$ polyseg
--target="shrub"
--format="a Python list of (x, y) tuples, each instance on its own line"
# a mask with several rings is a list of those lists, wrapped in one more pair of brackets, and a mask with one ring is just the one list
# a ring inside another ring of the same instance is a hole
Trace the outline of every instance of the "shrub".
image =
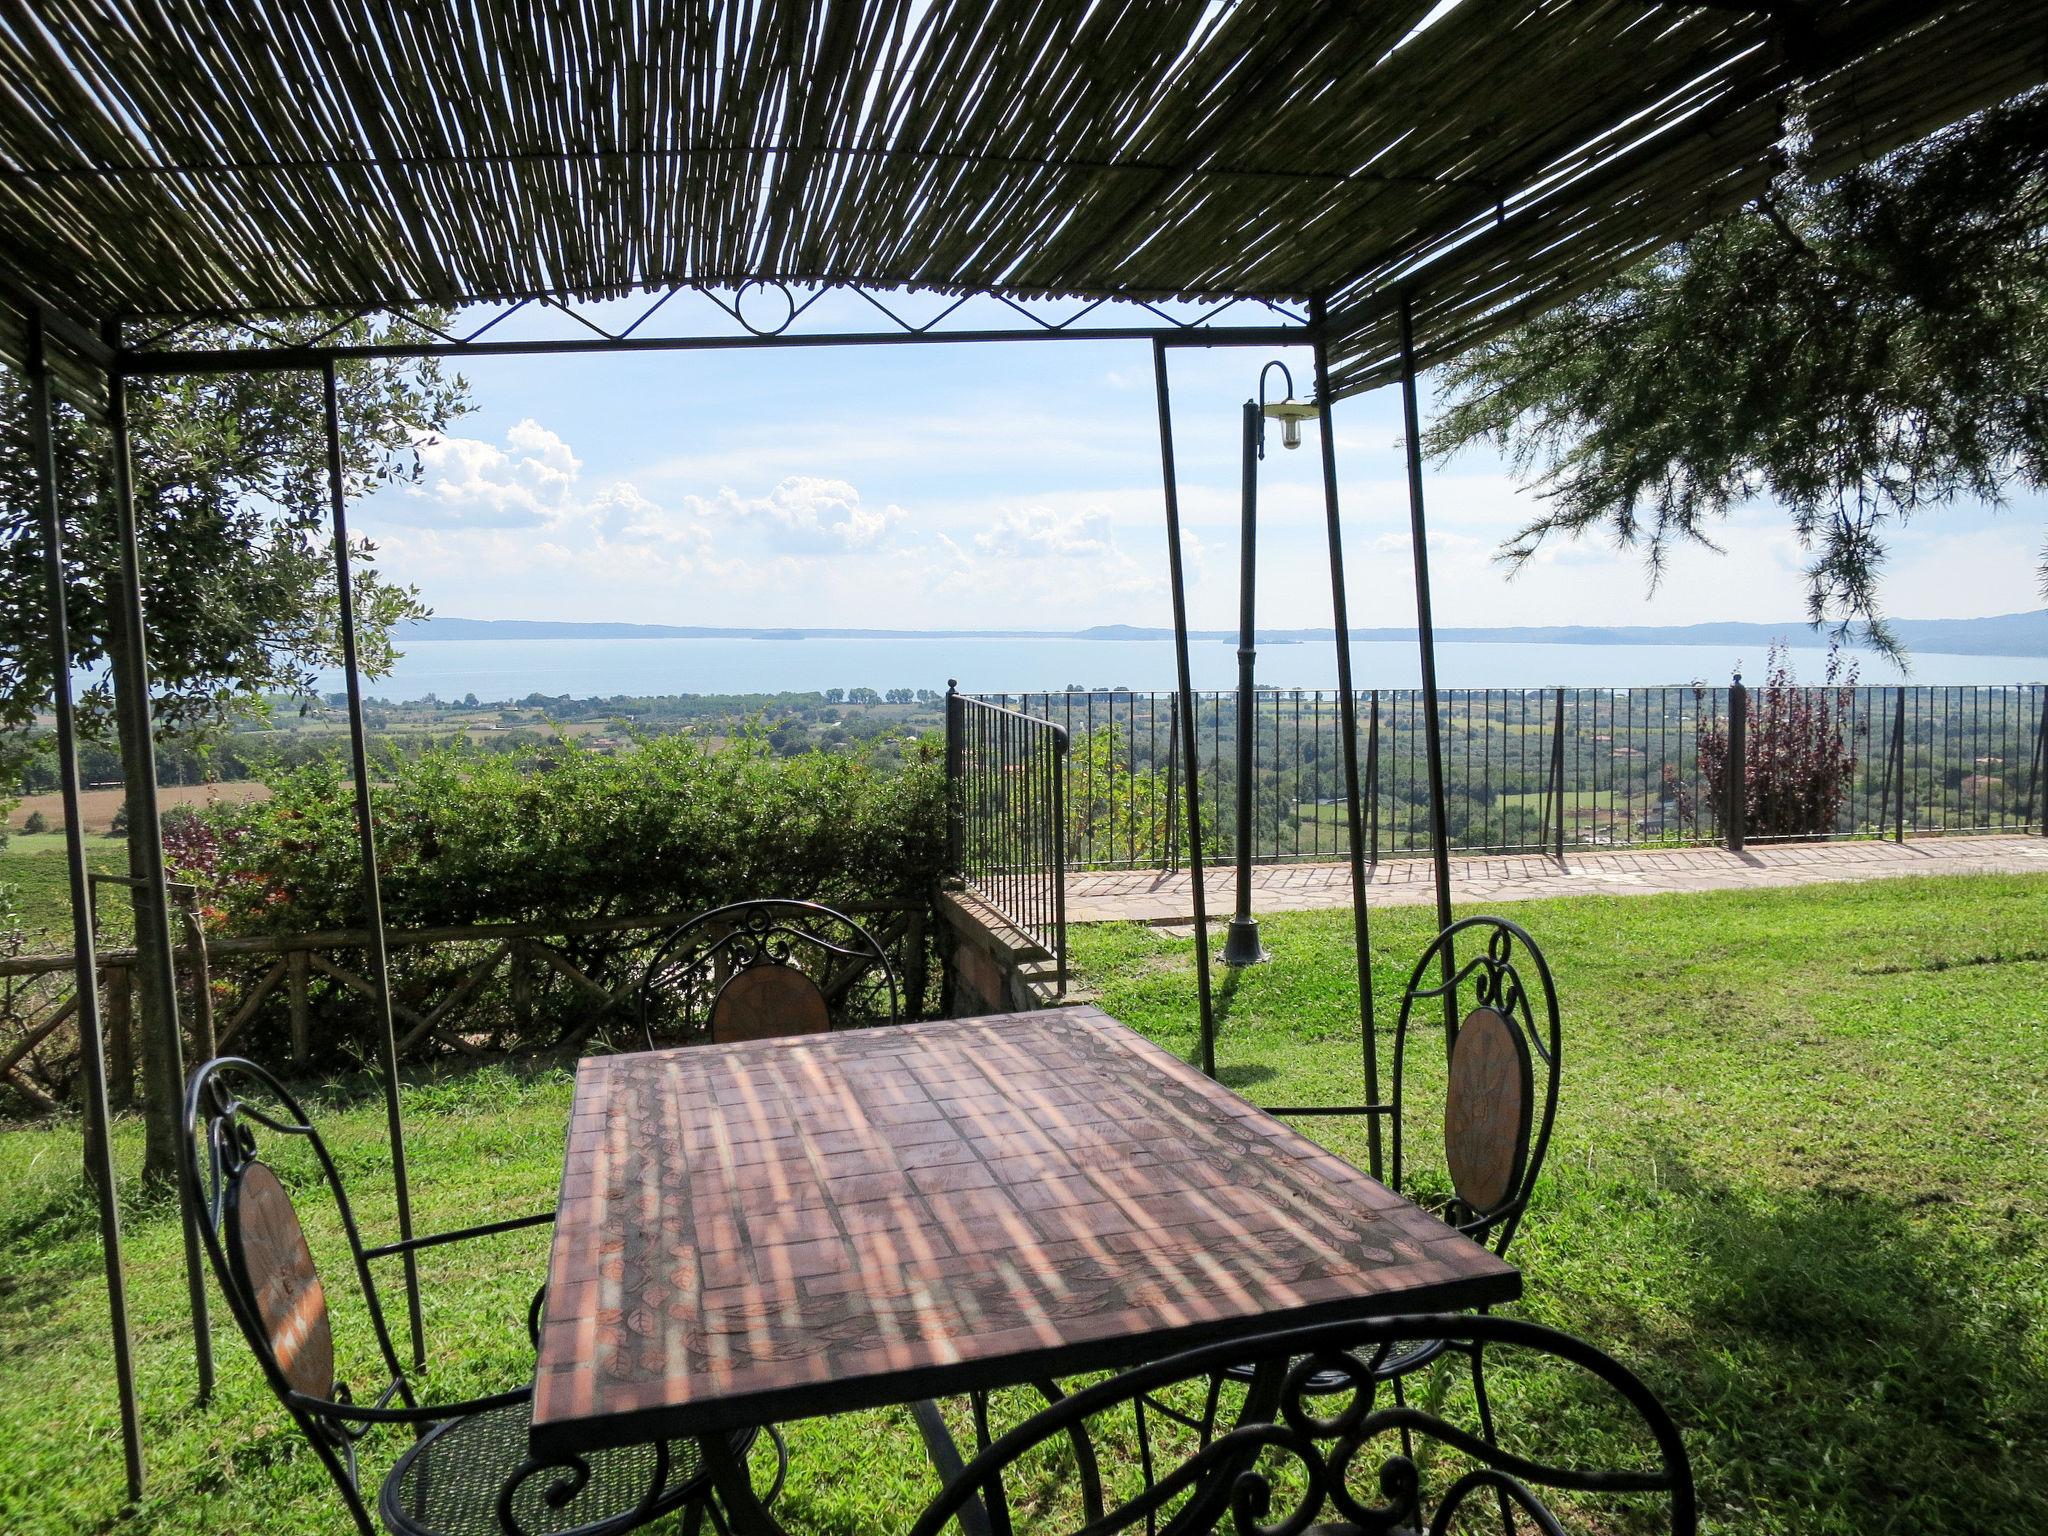
[(34, 835), (44, 834), (51, 830), (47, 817), (40, 811), (33, 811), (25, 818), (22, 828), (23, 834)]
[[(1850, 721), (1856, 670), (1831, 647), (1824, 685), (1803, 687), (1794, 681), (1783, 646), (1773, 643), (1768, 654), (1764, 686), (1750, 690), (1742, 772), (1746, 834), (1757, 837), (1811, 837), (1834, 832), (1858, 763), (1851, 740)], [(1715, 807), (1727, 806), (1730, 768), (1726, 723), (1717, 719), (1700, 727), (1698, 745), (1700, 768)]]
[[(864, 750), (779, 757), (764, 739), (747, 734), (712, 751), (685, 736), (657, 737), (618, 757), (561, 745), (545, 767), (525, 770), (505, 757), (456, 745), (378, 764), (373, 796), (384, 912), (390, 929), (680, 915), (755, 896), (806, 899), (839, 906), (928, 904), (946, 852), (942, 753), (920, 744), (899, 768), (883, 772)], [(200, 885), (213, 930), (235, 934), (320, 932), (361, 926), (364, 916), (351, 780), (339, 758), (293, 768), (270, 778), (270, 800), (214, 808), (166, 827), (166, 848), (175, 876)], [(589, 1016), (592, 995), (558, 967), (539, 965), (515, 984), (502, 966), (463, 1015), (490, 1020), (469, 1044), (544, 1045)], [(471, 945), (394, 947), (391, 969), (400, 1006), (424, 1014), (490, 951)], [(626, 982), (643, 960), (645, 933), (567, 938), (556, 951), (580, 976), (608, 989)], [(365, 1054), (372, 1039), (363, 1000), (328, 978), (315, 978), (319, 1054)], [(286, 1019), (278, 999), (234, 1043), (275, 1051)], [(932, 923), (918, 945), (898, 951), (907, 976), (930, 977)], [(338, 962), (365, 975), (365, 956)]]
[[(751, 735), (711, 751), (687, 737), (666, 735), (616, 758), (569, 747), (539, 772), (458, 746), (382, 765), (386, 780), (373, 791), (383, 901), (390, 926), (411, 927), (693, 911), (747, 897), (792, 897), (838, 904), (922, 900), (940, 871), (945, 847), (942, 763), (927, 749), (896, 773), (879, 773), (863, 752), (779, 756)], [(330, 760), (274, 777), (270, 800), (211, 812), (204, 820), (211, 841), (191, 853), (225, 925), (235, 931), (301, 931), (350, 926), (363, 918), (351, 784), (340, 762)]]

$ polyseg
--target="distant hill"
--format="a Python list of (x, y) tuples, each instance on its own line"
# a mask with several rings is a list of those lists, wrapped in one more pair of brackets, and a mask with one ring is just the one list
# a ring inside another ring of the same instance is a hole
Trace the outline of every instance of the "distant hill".
[[(901, 630), (833, 628), (756, 628), (435, 618), (402, 626), (398, 638), (407, 641), (570, 639), (1077, 639), (1095, 641), (1170, 639), (1171, 630), (1110, 623), (1074, 631), (1012, 630)], [(1779, 624), (1732, 622), (1671, 626), (1444, 627), (1436, 631), (1439, 641), (1582, 645), (1766, 645), (1776, 639), (1813, 644), (1818, 638), (1809, 625), (1797, 620)], [(1893, 630), (1908, 650), (1921, 653), (2048, 657), (2048, 609), (1986, 617), (1893, 621)], [(1259, 631), (1262, 645), (1330, 640), (1333, 630), (1326, 628)], [(1356, 641), (1413, 641), (1412, 628), (1354, 629)], [(1194, 639), (1234, 640), (1236, 631), (1192, 631)]]
[(778, 640), (833, 639), (1078, 638), (1073, 634), (1031, 630), (894, 630), (880, 629), (678, 626), (628, 623), (485, 620), (437, 616), (423, 621), (410, 621), (398, 627), (398, 639), (418, 641), (548, 639), (751, 639)]

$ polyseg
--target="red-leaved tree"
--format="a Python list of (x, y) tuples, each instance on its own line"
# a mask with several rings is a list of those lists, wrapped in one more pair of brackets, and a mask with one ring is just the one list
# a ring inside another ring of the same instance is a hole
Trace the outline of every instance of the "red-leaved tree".
[[(1831, 648), (1823, 685), (1800, 685), (1794, 680), (1784, 646), (1773, 644), (1768, 652), (1764, 685), (1751, 689), (1741, 772), (1747, 834), (1756, 837), (1810, 837), (1834, 832), (1857, 766), (1851, 719), (1856, 668)], [(1698, 747), (1700, 768), (1714, 806), (1727, 807), (1731, 770), (1727, 722), (1718, 718), (1700, 725)]]

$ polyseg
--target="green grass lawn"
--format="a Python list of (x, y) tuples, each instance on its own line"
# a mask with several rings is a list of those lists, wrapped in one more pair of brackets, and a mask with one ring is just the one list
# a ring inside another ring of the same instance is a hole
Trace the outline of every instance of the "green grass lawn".
[[(16, 832), (0, 848), (0, 888), (4, 888), (33, 950), (69, 949), (71, 906), (65, 836), (61, 833), (25, 834)], [(123, 943), (132, 933), (132, 919), (127, 890), (110, 886), (99, 893), (100, 919), (108, 940)], [(103, 873), (124, 873), (128, 865), (123, 841), (96, 835), (88, 839), (88, 866)]]
[[(2020, 1532), (2048, 1529), (2048, 1106), (2040, 1057), (2048, 994), (2048, 878), (1921, 879), (1771, 892), (1517, 904), (1511, 911), (1549, 951), (1565, 1003), (1565, 1081), (1556, 1143), (1515, 1256), (1527, 1275), (1521, 1314), (1565, 1326), (1633, 1363), (1672, 1408), (1694, 1452), (1710, 1531), (1733, 1533)], [(132, 1199), (125, 1216), (152, 1488), (125, 1522), (95, 1221), (78, 1184), (74, 1127), (0, 1132), (0, 1530), (13, 1535), (120, 1529), (143, 1533), (344, 1531), (339, 1505), (223, 1319), (217, 1332), (222, 1380), (213, 1404), (196, 1406), (175, 1220), (163, 1201)], [(1338, 1102), (1357, 1095), (1356, 1001), (1347, 913), (1272, 918), (1263, 930), (1276, 962), (1219, 982), (1220, 1062), (1226, 1081), (1264, 1102)], [(569, 1089), (559, 1066), (417, 1078), (406, 1095), (421, 1228), (459, 1225), (536, 1208), (552, 1200)], [(449, 1396), (517, 1382), (528, 1364), (523, 1307), (544, 1266), (545, 1234), (520, 1233), (425, 1257), (433, 1389)], [(900, 1529), (934, 1486), (906, 1414), (882, 1413), (794, 1426), (792, 1484), (781, 1510), (795, 1529), (850, 1534)], [(1194, 1049), (1191, 943), (1134, 926), (1077, 930), (1076, 966), (1110, 1011), (1185, 1054)], [(380, 1108), (365, 1079), (319, 1088), (338, 1157), (372, 1234), (391, 1233)], [(1427, 913), (1403, 908), (1374, 915), (1380, 1014), (1390, 1023), (1403, 973), (1427, 937)], [(1356, 1123), (1306, 1120), (1303, 1128), (1362, 1160)], [(366, 1357), (345, 1313), (337, 1326), (360, 1381)], [(116, 1136), (124, 1169), (139, 1161), (139, 1131), (124, 1124)], [(1542, 1397), (1511, 1378), (1499, 1390), (1510, 1411)], [(336, 1237), (315, 1223), (316, 1251)]]

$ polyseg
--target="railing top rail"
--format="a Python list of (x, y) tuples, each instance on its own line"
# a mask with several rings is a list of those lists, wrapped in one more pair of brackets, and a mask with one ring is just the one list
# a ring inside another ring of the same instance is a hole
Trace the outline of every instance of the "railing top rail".
[(964, 705), (970, 705), (990, 712), (1004, 714), (1045, 728), (1054, 733), (1063, 750), (1067, 749), (1068, 735), (1066, 728), (1059, 723), (1014, 707), (993, 703), (985, 696), (961, 693), (952, 695)]
[[(1549, 695), (1561, 690), (1569, 695), (1619, 695), (1726, 691), (1728, 680), (1687, 679), (1652, 683), (1610, 685), (1570, 683), (1439, 687), (1440, 695), (1511, 697)], [(1988, 683), (1888, 682), (1796, 680), (1787, 685), (1795, 691), (1851, 691), (1859, 693), (1929, 692), (2026, 693), (2048, 688), (2048, 680)], [(981, 707), (1017, 714), (1023, 711), (994, 702), (1001, 698), (1058, 700), (1065, 698), (1170, 698), (1178, 692), (1172, 688), (1105, 687), (1082, 689), (1033, 689), (991, 694), (959, 693), (953, 696)], [(1334, 697), (1341, 691), (1335, 687), (1261, 683), (1254, 692), (1261, 698), (1317, 695)], [(1362, 685), (1353, 688), (1354, 695), (1418, 695), (1419, 686)], [(1194, 689), (1196, 698), (1233, 700), (1238, 696), (1235, 688)], [(1765, 689), (1765, 680), (1745, 677), (1745, 686), (1752, 694)]]

